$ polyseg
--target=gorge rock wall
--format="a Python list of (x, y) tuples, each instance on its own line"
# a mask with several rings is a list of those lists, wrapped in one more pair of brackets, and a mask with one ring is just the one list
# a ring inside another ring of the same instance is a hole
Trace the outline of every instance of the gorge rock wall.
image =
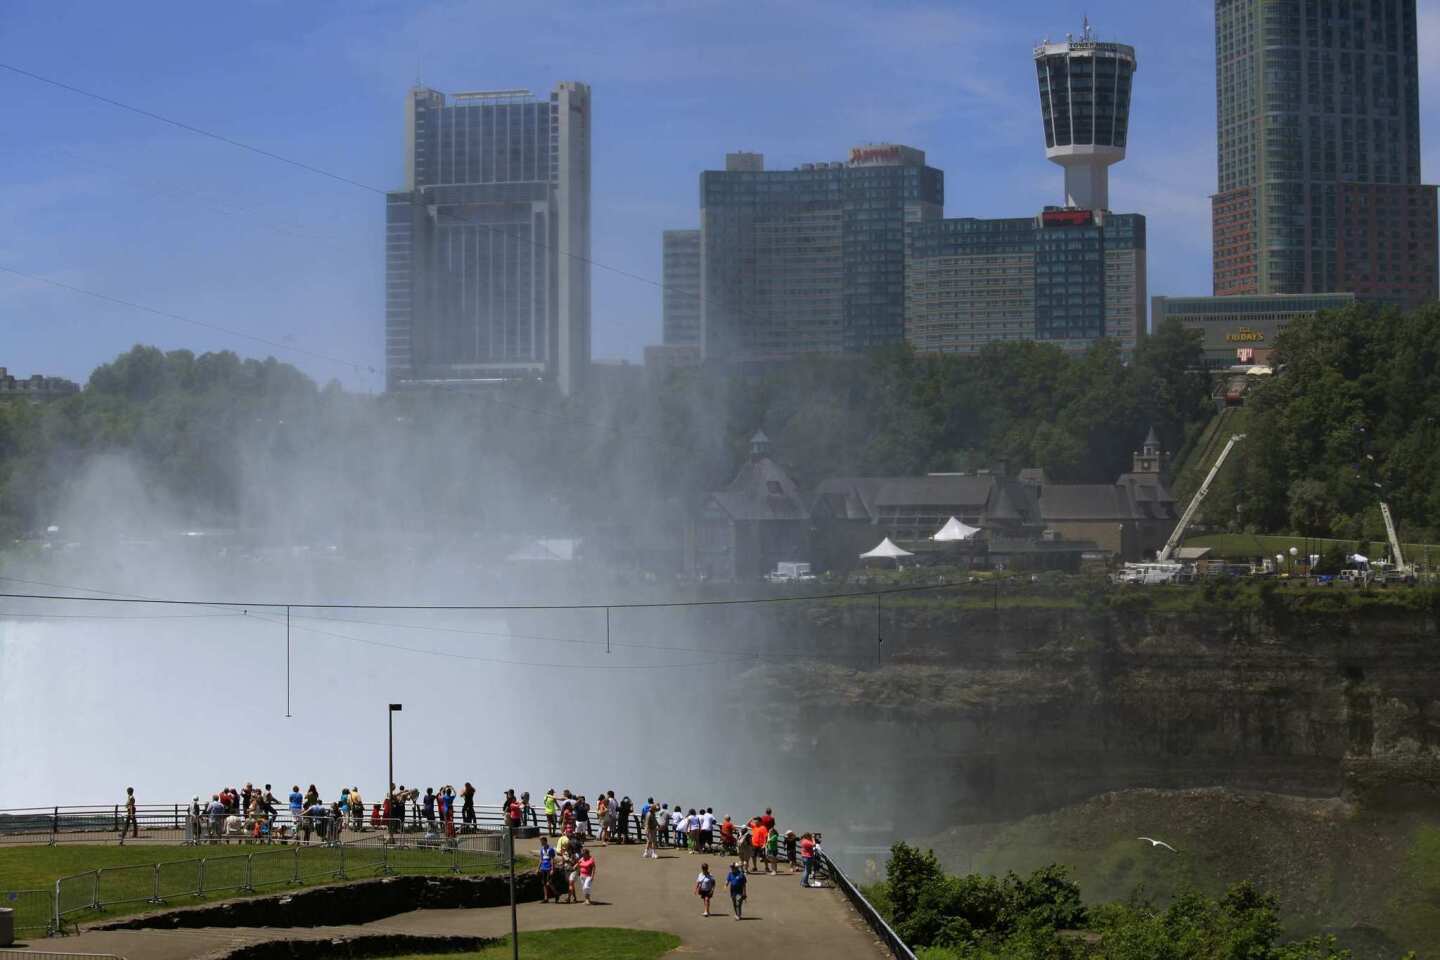
[(825, 811), (829, 822), (894, 834), (897, 820), (919, 816), (944, 824), (1006, 820), (1053, 809), (1117, 789), (1221, 786), (1318, 797), (1345, 795), (1369, 803), (1402, 803), (1440, 793), (1440, 629), (1429, 610), (1367, 610), (1348, 615), (1222, 609), (1170, 613), (1147, 609), (1005, 607), (917, 605), (879, 613), (861, 606), (794, 609), (757, 634), (764, 656), (737, 683), (748, 739), (774, 744), (768, 756), (789, 787), (786, 801)]

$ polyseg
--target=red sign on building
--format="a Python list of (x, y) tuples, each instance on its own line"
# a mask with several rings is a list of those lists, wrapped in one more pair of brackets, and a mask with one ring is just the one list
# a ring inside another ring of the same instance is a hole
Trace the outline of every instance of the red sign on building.
[(1042, 213), (1042, 222), (1044, 226), (1084, 226), (1093, 223), (1093, 211), (1087, 210), (1049, 210)]

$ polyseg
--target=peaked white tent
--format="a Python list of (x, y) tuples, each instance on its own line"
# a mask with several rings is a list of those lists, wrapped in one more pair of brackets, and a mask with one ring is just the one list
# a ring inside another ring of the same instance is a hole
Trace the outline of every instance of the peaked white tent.
[(910, 557), (914, 554), (895, 545), (887, 536), (878, 546), (870, 551), (860, 555), (860, 559), (890, 559), (897, 560), (904, 557)]
[(960, 521), (952, 515), (939, 531), (932, 535), (931, 540), (939, 542), (954, 542), (967, 540), (980, 532), (979, 528), (972, 527)]

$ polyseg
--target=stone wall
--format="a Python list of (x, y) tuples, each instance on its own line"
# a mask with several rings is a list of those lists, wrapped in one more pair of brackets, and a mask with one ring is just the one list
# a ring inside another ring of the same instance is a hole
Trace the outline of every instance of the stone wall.
[[(303, 928), (367, 923), (418, 909), (484, 908), (509, 905), (509, 877), (403, 876), (360, 881), (154, 913), (115, 922), (94, 925), (91, 929), (259, 928)], [(529, 871), (516, 877), (516, 902), (529, 902), (541, 897), (539, 877)]]

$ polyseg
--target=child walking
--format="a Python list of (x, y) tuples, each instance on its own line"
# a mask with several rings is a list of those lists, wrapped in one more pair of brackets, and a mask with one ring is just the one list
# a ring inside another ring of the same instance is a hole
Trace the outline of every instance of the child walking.
[(743, 864), (739, 861), (734, 861), (731, 866), (726, 878), (726, 883), (731, 897), (733, 914), (737, 921), (742, 919), (743, 904), (746, 898), (747, 877)]

